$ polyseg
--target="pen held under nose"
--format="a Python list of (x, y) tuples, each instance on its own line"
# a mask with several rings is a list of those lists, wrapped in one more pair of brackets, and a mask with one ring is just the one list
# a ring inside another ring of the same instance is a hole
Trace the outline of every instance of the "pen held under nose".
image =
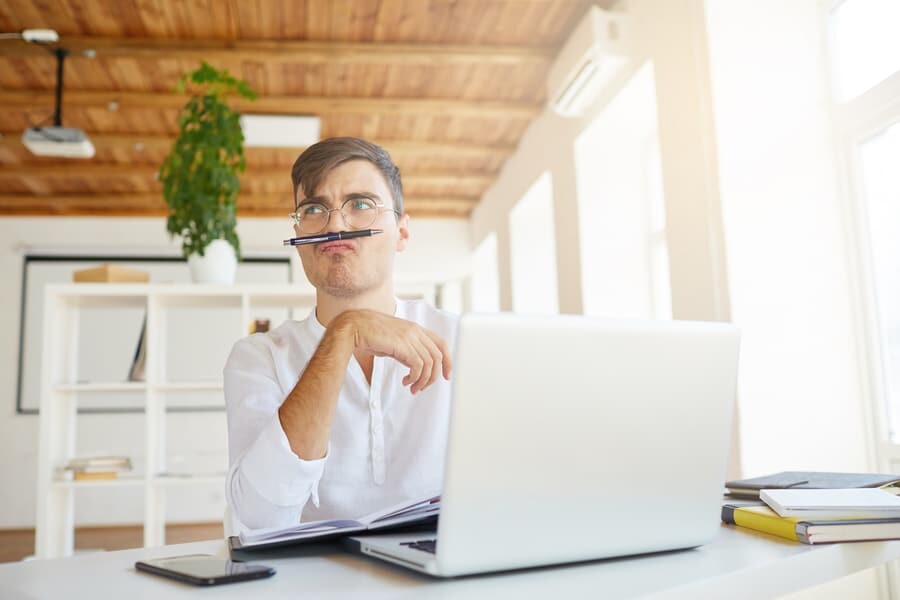
[(345, 232), (340, 232), (323, 235), (317, 235), (287, 239), (283, 241), (283, 246), (292, 246), (322, 243), (364, 237), (369, 237), (383, 233), (382, 229), (370, 229), (364, 230)]

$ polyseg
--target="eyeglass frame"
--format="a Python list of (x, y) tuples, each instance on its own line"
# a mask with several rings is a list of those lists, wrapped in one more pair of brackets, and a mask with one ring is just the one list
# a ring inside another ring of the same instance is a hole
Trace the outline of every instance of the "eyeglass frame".
[(303, 233), (313, 235), (321, 232), (325, 230), (330, 222), (331, 214), (336, 211), (341, 212), (341, 216), (345, 224), (353, 230), (364, 229), (350, 226), (343, 212), (343, 208), (351, 201), (363, 199), (371, 201), (375, 205), (377, 212), (372, 221), (372, 225), (376, 221), (381, 214), (389, 211), (394, 213), (398, 218), (402, 216), (399, 210), (395, 208), (388, 208), (383, 201), (372, 195), (366, 194), (357, 193), (348, 195), (338, 208), (329, 208), (326, 203), (320, 200), (311, 198), (302, 200), (295, 206), (295, 210), (288, 215), (292, 220), (296, 226), (303, 230), (299, 213), (300, 209), (305, 206), (314, 205), (318, 205), (322, 207), (328, 215), (324, 224), (321, 229), (315, 232), (304, 231)]

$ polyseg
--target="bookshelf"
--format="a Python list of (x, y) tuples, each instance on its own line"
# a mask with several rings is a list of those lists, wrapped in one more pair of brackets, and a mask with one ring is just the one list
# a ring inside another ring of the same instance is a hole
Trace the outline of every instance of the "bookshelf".
[[(181, 486), (224, 484), (224, 473), (168, 473), (166, 461), (166, 419), (172, 394), (212, 393), (222, 397), (222, 380), (172, 381), (167, 376), (167, 335), (171, 334), (167, 322), (173, 310), (187, 308), (206, 310), (229, 308), (241, 316), (221, 324), (233, 342), (247, 334), (249, 325), (260, 310), (279, 309), (289, 318), (304, 318), (315, 303), (314, 289), (306, 285), (243, 284), (231, 286), (184, 284), (52, 284), (45, 287), (41, 372), (35, 551), (38, 558), (70, 556), (74, 548), (75, 490), (92, 488), (107, 490), (138, 488), (143, 490), (143, 546), (165, 545), (166, 499), (168, 491)], [(60, 468), (75, 454), (79, 396), (87, 393), (115, 398), (117, 394), (140, 395), (144, 440), (143, 472), (129, 473), (112, 480), (73, 481)], [(146, 315), (145, 381), (78, 381), (79, 349), (86, 346), (79, 336), (91, 333), (79, 331), (79, 312), (86, 308), (108, 310), (142, 308)], [(430, 284), (399, 284), (397, 290), (400, 298), (424, 298), (434, 302), (434, 286)], [(223, 470), (228, 458), (222, 455)]]

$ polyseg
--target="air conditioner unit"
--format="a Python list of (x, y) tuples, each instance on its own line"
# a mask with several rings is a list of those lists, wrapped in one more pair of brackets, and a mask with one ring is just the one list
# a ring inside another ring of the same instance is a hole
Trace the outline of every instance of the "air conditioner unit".
[(592, 6), (574, 30), (559, 53), (548, 75), (548, 100), (552, 110), (563, 116), (573, 117), (582, 115), (605, 87), (624, 71), (633, 58), (632, 45), (628, 37), (632, 36), (629, 15), (622, 13), (614, 13)]
[(94, 147), (84, 132), (78, 128), (55, 127), (34, 127), (26, 129), (22, 136), (22, 141), (26, 148), (34, 154), (40, 156), (64, 157), (69, 158), (92, 158), (95, 152)]

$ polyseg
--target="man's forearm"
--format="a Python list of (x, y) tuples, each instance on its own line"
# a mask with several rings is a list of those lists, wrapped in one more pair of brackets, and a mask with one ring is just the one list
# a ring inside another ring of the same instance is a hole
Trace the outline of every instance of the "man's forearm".
[(314, 460), (322, 458), (326, 452), (336, 405), (344, 379), (348, 363), (355, 347), (353, 328), (348, 319), (336, 318), (328, 329), (300, 379), (279, 409), (279, 418), (293, 452), (303, 460)]

